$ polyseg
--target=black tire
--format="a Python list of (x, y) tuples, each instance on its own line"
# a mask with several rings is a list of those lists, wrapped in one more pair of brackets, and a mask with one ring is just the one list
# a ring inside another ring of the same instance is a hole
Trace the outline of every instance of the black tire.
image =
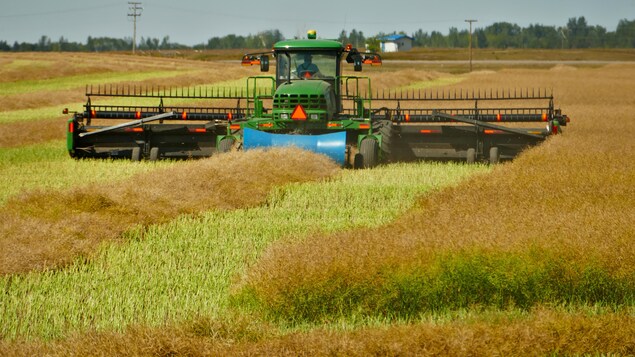
[(382, 162), (391, 162), (392, 156), (391, 157), (392, 151), (391, 144), (394, 130), (392, 126), (392, 122), (388, 121), (382, 121), (380, 124), (379, 134), (380, 134), (382, 138), (381, 150)]
[(217, 148), (217, 151), (221, 153), (229, 152), (232, 148), (234, 144), (235, 140), (232, 138), (224, 138), (220, 140), (220, 141)]
[(160, 152), (159, 151), (159, 147), (152, 147), (150, 150), (149, 159), (150, 161), (154, 161), (158, 160)]
[(141, 149), (138, 147), (134, 147), (132, 150), (131, 157), (131, 161), (136, 162), (140, 161), (141, 159)]
[(466, 156), (466, 160), (468, 164), (474, 164), (476, 161), (476, 152), (475, 148), (468, 148)]
[(358, 155), (361, 157), (356, 156), (355, 160), (356, 168), (369, 168), (373, 167), (377, 165), (378, 157), (378, 143), (376, 139), (370, 138), (366, 138), (361, 141)]
[(491, 147), (489, 153), (489, 160), (490, 164), (498, 164), (500, 160), (500, 156), (499, 149), (498, 147)]

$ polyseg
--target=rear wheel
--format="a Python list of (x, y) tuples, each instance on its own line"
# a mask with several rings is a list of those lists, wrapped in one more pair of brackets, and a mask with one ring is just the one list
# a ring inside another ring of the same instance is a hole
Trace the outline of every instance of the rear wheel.
[(141, 160), (141, 149), (138, 147), (136, 147), (132, 149), (131, 157), (131, 161), (135, 161), (136, 162)]
[(490, 164), (498, 164), (500, 160), (500, 156), (499, 149), (498, 147), (491, 147), (489, 153), (489, 160)]
[(473, 148), (469, 148), (467, 151), (466, 160), (468, 164), (472, 164), (475, 163), (476, 159), (476, 150)]
[(158, 160), (159, 156), (159, 147), (152, 147), (150, 150), (149, 160), (152, 161), (154, 161)]
[(392, 122), (387, 120), (381, 122), (379, 132), (382, 137), (381, 151), (382, 157), (382, 162), (391, 162), (391, 158), (392, 158), (391, 154), (392, 152), (391, 147), (391, 143), (394, 130), (392, 126)]
[(359, 152), (356, 156), (355, 160), (355, 164), (356, 168), (369, 168), (373, 167), (377, 165), (378, 157), (378, 144), (376, 139), (370, 138), (366, 138), (361, 141), (360, 145)]
[(232, 138), (224, 138), (222, 139), (221, 139), (218, 145), (218, 152), (223, 153), (230, 151), (234, 144), (235, 140)]

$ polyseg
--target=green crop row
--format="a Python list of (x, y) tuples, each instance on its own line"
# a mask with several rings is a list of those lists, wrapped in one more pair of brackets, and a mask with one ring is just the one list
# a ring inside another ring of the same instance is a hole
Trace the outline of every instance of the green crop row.
[(357, 281), (345, 272), (317, 281), (311, 281), (301, 285), (293, 285), (277, 289), (275, 295), (259, 293), (257, 288), (248, 285), (235, 295), (234, 304), (243, 307), (250, 306), (252, 310), (268, 319), (292, 325), (333, 321), (417, 321), (422, 317), (472, 309), (518, 309), (527, 311), (537, 306), (593, 306), (614, 309), (635, 304), (635, 274), (617, 275), (592, 262), (573, 262), (553, 256), (553, 252), (473, 252), (466, 251), (439, 254), (429, 264), (395, 268), (387, 267), (363, 280)]
[(218, 317), (227, 311), (232, 283), (252, 265), (267, 246), (279, 239), (299, 239), (314, 232), (343, 230), (361, 226), (379, 226), (392, 220), (400, 213), (412, 206), (416, 197), (426, 191), (457, 182), (474, 173), (486, 171), (487, 167), (456, 164), (419, 163), (388, 165), (371, 170), (345, 171), (333, 179), (318, 183), (292, 184), (274, 191), (265, 205), (255, 208), (207, 213), (197, 216), (182, 216), (167, 224), (129, 231), (125, 235), (126, 245), (105, 245), (94, 259), (87, 263), (82, 259), (62, 270), (0, 277), (0, 291), (4, 292), (0, 315), (0, 338), (12, 338), (22, 336), (57, 338), (70, 332), (91, 329), (121, 330), (134, 323), (155, 325), (184, 320), (198, 316)]
[(0, 92), (4, 95), (12, 95), (26, 93), (31, 93), (37, 91), (54, 91), (71, 89), (76, 88), (82, 88), (86, 85), (97, 85), (107, 83), (139, 81), (150, 79), (174, 77), (188, 72), (182, 71), (154, 71), (150, 72), (145, 72), (131, 73), (127, 72), (117, 73), (107, 73), (91, 74), (72, 76), (43, 80), (32, 80), (4, 83), (0, 83)]

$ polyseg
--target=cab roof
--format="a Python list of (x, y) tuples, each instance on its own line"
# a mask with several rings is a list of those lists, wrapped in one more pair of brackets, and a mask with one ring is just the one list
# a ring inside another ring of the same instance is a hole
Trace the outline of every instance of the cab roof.
[(273, 49), (276, 50), (301, 50), (305, 49), (318, 50), (343, 50), (344, 48), (341, 42), (333, 40), (302, 39), (300, 40), (287, 40), (278, 42), (274, 44)]

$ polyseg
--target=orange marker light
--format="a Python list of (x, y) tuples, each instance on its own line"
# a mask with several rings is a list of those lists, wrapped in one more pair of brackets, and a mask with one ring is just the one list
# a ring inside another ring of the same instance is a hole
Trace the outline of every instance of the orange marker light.
[(90, 113), (90, 118), (96, 118), (96, 111), (94, 110), (93, 109)]
[(143, 132), (143, 128), (137, 127), (133, 128), (129, 128), (123, 129), (127, 132)]
[(231, 121), (233, 118), (233, 116), (231, 112), (230, 112), (228, 113), (227, 114), (227, 119)]
[(405, 116), (405, 121), (410, 121), (410, 116), (411, 115), (407, 114)]
[(492, 134), (503, 134), (504, 132), (500, 130), (497, 130), (487, 129), (483, 131), (485, 132), (483, 133), (491, 135)]
[(543, 113), (542, 116), (542, 121), (547, 121), (548, 117), (547, 113)]
[(187, 118), (187, 112), (185, 111), (183, 111), (181, 115), (181, 118), (184, 120), (188, 119)]
[(239, 130), (241, 128), (239, 124), (232, 124), (231, 126), (230, 124), (230, 129), (233, 130)]
[(329, 123), (328, 122), (327, 127), (331, 128), (336, 127), (341, 127), (341, 123)]
[(496, 115), (496, 119), (497, 121), (501, 121), (502, 117), (500, 113)]
[(361, 129), (368, 129), (370, 128), (370, 124), (360, 124), (359, 127)]
[(142, 114), (141, 111), (137, 111), (135, 114), (135, 118), (138, 119), (140, 119)]

